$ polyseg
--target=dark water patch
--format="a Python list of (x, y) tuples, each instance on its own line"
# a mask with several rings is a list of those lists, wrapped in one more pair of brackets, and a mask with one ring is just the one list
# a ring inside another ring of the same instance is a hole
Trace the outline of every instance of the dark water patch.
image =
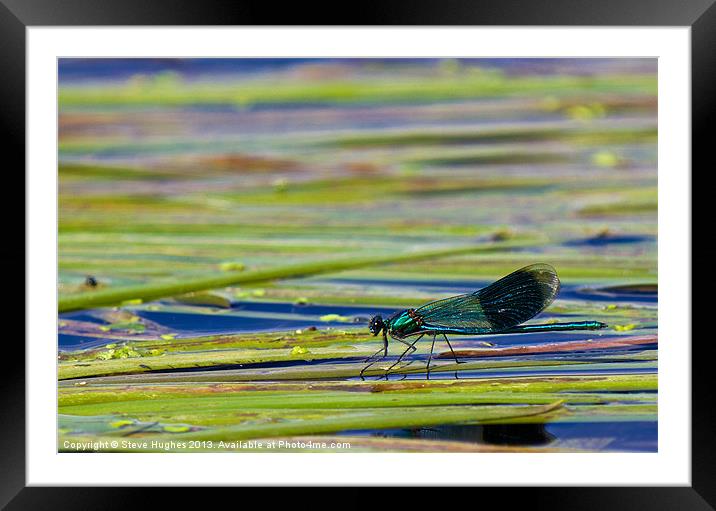
[(551, 423), (546, 425), (546, 430), (556, 438), (566, 443), (585, 443), (590, 440), (601, 438), (609, 441), (604, 449), (635, 452), (658, 452), (658, 423), (654, 421), (629, 421), (631, 422), (559, 423)]
[(616, 245), (633, 244), (647, 242), (655, 242), (657, 237), (649, 235), (609, 235), (599, 235), (592, 237), (567, 241), (561, 244), (562, 246), (573, 247), (603, 247), (611, 245)]
[(107, 321), (89, 314), (85, 311), (81, 311), (77, 312), (64, 313), (58, 316), (60, 320), (65, 319), (77, 321), (87, 322), (95, 324), (107, 324)]
[(166, 312), (142, 310), (135, 310), (136, 315), (156, 323), (166, 328), (195, 336), (218, 334), (293, 330), (316, 326), (346, 327), (346, 322), (324, 321), (319, 321), (297, 317), (296, 319), (283, 319), (256, 317), (249, 317), (213, 314), (201, 314)]
[(545, 445), (554, 441), (555, 437), (547, 432), (544, 424), (498, 424), (496, 425), (488, 425), (482, 427), (482, 442), (494, 445)]
[(67, 334), (59, 333), (58, 336), (58, 345), (59, 351), (73, 351), (83, 349), (97, 348), (110, 343), (116, 343), (117, 339), (110, 339), (98, 337), (91, 337)]
[(658, 284), (632, 284), (630, 285), (623, 285), (600, 288), (599, 291), (616, 294), (626, 294), (630, 295), (637, 294), (641, 294), (658, 295)]
[(565, 298), (605, 302), (638, 303), (658, 303), (658, 293), (640, 292), (629, 292), (625, 290), (614, 292), (605, 291), (604, 289), (583, 287), (570, 290), (564, 292), (560, 292), (560, 297)]
[(629, 422), (590, 422), (531, 424), (450, 425), (446, 425), (422, 428), (371, 430), (352, 430), (339, 433), (344, 436), (371, 436), (375, 437), (452, 441), (483, 445), (506, 446), (549, 446), (581, 449), (638, 452), (658, 452), (658, 426), (656, 422), (648, 421), (631, 421)]
[(504, 445), (519, 445), (528, 446), (545, 445), (554, 441), (555, 437), (547, 432), (544, 424), (496, 424), (492, 425), (446, 425), (422, 428), (389, 429), (368, 431), (364, 430), (353, 430), (339, 433), (348, 436), (371, 436), (387, 438), (395, 438), (458, 441), (479, 444)]
[(580, 293), (596, 297), (592, 299), (599, 300), (640, 302), (649, 302), (654, 303), (658, 302), (658, 284), (634, 284), (632, 285), (612, 286), (600, 288), (584, 288), (580, 290)]

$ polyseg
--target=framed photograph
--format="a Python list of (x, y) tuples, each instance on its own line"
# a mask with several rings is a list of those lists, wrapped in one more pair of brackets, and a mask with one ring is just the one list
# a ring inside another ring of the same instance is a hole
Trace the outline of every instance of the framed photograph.
[(472, 5), (358, 14), (353, 27), (335, 22), (281, 27), (281, 15), (241, 7), (169, 6), (78, 2), (60, 11), (41, 1), (6, 5), (2, 11), (5, 137), (24, 165), (27, 203), (26, 346), (12, 360), (27, 360), (7, 391), (11, 397), (3, 439), (10, 467), (2, 502), (21, 510), (71, 495), (73, 506), (108, 502), (122, 487), (67, 494), (65, 487), (318, 485), (529, 486), (529, 497), (567, 508), (577, 499), (589, 508), (709, 509), (714, 500), (712, 447), (704, 365), (691, 334), (691, 167), (706, 146), (705, 123), (710, 117), (715, 10), (709, 2), (653, 6), (641, 1), (609, 6), (547, 3), (517, 12)]

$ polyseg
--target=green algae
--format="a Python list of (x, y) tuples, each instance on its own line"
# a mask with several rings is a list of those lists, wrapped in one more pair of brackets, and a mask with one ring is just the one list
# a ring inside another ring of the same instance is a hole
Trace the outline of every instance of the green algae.
[(177, 80), (171, 83), (161, 82), (148, 77), (138, 85), (136, 81), (112, 86), (65, 86), (60, 89), (58, 101), (61, 109), (73, 106), (152, 105), (231, 104), (244, 106), (253, 104), (309, 102), (343, 103), (453, 100), (496, 95), (507, 96), (534, 94), (547, 91), (553, 96), (573, 96), (586, 93), (637, 92), (654, 94), (656, 90), (656, 78), (650, 75), (632, 75), (581, 77), (573, 76), (529, 76), (509, 78), (495, 71), (483, 72), (452, 76), (432, 76), (425, 80), (387, 78), (367, 80), (328, 80), (311, 83), (291, 80), (266, 82), (259, 80), (234, 83), (188, 82)]
[(437, 258), (456, 254), (500, 250), (508, 246), (519, 246), (520, 243), (503, 242), (505, 243), (487, 243), (474, 246), (461, 246), (444, 249), (417, 251), (402, 254), (368, 257), (357, 257), (291, 265), (277, 268), (242, 272), (233, 272), (228, 275), (212, 274), (208, 276), (179, 282), (111, 289), (59, 298), (58, 311), (63, 312), (105, 305), (113, 305), (128, 300), (138, 299), (145, 300), (180, 295), (191, 292), (238, 284), (253, 283), (339, 271), (347, 269), (384, 264), (400, 261), (414, 261)]

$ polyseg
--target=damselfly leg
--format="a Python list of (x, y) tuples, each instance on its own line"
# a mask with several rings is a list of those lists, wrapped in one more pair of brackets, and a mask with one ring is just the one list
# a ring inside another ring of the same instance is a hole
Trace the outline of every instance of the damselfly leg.
[[(443, 336), (451, 352), (456, 363), (457, 364), (463, 363), (458, 360), (458, 359), (453, 349), (449, 340), (446, 335), (443, 332)], [(459, 379), (458, 376), (458, 372), (456, 369), (455, 374), (455, 379)]]
[[(404, 344), (407, 346), (407, 347), (394, 363), (387, 369), (385, 374), (388, 375), (395, 367), (399, 365), (409, 352), (412, 354), (416, 351), (415, 345), (420, 341), (425, 334), (420, 334), (411, 344), (401, 339), (397, 340)], [(443, 332), (443, 336), (449, 348), (456, 363), (459, 364), (463, 363), (458, 358), (447, 336)], [(428, 377), (429, 379), (429, 373), (430, 365), (434, 351), (434, 347), (437, 334), (433, 336), (430, 356), (427, 367)], [(413, 363), (411, 360), (405, 367)], [(457, 370), (456, 372), (456, 379), (457, 377)]]
[(386, 375), (396, 366), (400, 363), (408, 352), (408, 351), (412, 350), (411, 353), (416, 351), (415, 344), (425, 335), (421, 334), (420, 336), (415, 339), (411, 344), (401, 339), (397, 339), (408, 346), (406, 349), (392, 365), (386, 370)]
[[(417, 342), (424, 334), (423, 334), (417, 338), (413, 343), (409, 343), (401, 340), (401, 342), (407, 345), (411, 346), (412, 350), (411, 354), (412, 352), (413, 354), (416, 350), (415, 346)], [(416, 361), (413, 359), (404, 364), (400, 369), (404, 369), (413, 364)], [(401, 381), (407, 378), (407, 373), (404, 373), (400, 379)], [(401, 355), (401, 356), (405, 356), (405, 352)]]
[(453, 349), (449, 340), (446, 335), (446, 334), (443, 333), (443, 336), (451, 352), (456, 363), (458, 364), (463, 363), (459, 361)]
[[(384, 343), (382, 348), (381, 348), (372, 355), (365, 360), (366, 363), (368, 363), (359, 373), (361, 380), (365, 380), (364, 375), (366, 370), (377, 362), (378, 362), (378, 359), (372, 360), (382, 353), (383, 354), (380, 360), (386, 357), (388, 353), (388, 343), (387, 336), (384, 336)], [(369, 361), (374, 360), (371, 362)]]
[(436, 335), (433, 335), (433, 336), (430, 353), (427, 364), (426, 368), (426, 372), (427, 374), (425, 378), (429, 380), (430, 376), (430, 366), (433, 354), (435, 342), (436, 340)]

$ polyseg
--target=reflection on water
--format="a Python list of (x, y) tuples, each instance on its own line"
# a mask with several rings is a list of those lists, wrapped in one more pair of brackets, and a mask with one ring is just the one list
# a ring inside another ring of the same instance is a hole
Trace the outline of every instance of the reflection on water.
[(547, 446), (557, 448), (581, 449), (588, 450), (598, 449), (610, 451), (633, 452), (657, 452), (656, 440), (658, 433), (657, 422), (633, 421), (629, 422), (593, 423), (588, 422), (533, 424), (450, 425), (413, 429), (394, 429), (371, 431), (347, 431), (342, 434), (347, 436), (366, 435), (382, 437), (411, 438), (450, 441), (456, 441), (501, 446)]

